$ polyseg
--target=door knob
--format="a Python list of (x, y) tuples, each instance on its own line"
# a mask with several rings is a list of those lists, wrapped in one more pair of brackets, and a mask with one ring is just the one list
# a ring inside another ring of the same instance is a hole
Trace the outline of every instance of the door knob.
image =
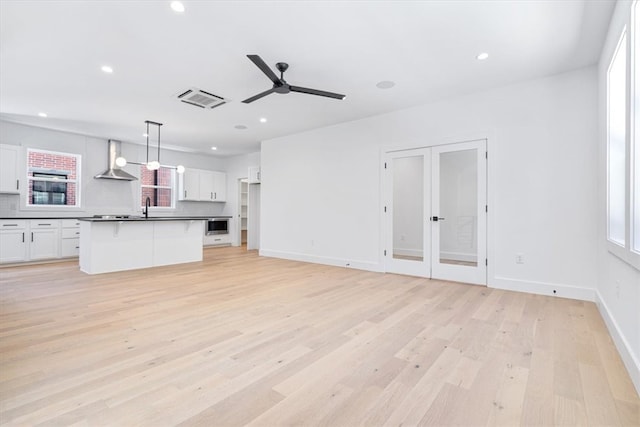
[(445, 218), (436, 216), (432, 216), (434, 217), (431, 217), (431, 221), (438, 222), (436, 221), (441, 221), (445, 220)]

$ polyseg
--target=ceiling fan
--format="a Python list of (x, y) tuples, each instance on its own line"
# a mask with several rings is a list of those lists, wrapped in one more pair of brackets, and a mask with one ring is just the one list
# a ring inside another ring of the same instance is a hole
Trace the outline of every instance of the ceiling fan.
[(268, 90), (251, 97), (241, 102), (250, 103), (272, 93), (286, 94), (290, 92), (296, 92), (328, 97), (338, 99), (344, 99), (346, 95), (313, 89), (290, 85), (284, 80), (283, 75), (289, 66), (287, 63), (280, 62), (276, 64), (277, 71), (280, 71), (280, 78), (274, 73), (260, 57), (259, 55), (246, 55), (273, 83), (273, 87)]

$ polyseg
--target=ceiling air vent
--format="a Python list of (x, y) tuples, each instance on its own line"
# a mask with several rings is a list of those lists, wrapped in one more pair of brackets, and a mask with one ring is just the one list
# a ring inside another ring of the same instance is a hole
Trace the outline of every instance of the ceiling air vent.
[(177, 97), (181, 102), (185, 103), (202, 108), (211, 109), (226, 103), (226, 100), (223, 98), (205, 91), (199, 89), (191, 88), (178, 95)]

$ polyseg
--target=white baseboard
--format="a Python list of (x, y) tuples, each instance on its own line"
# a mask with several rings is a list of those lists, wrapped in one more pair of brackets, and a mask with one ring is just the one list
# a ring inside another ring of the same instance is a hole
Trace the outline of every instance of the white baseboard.
[(618, 351), (635, 387), (636, 391), (640, 394), (640, 360), (638, 359), (639, 355), (635, 355), (631, 350), (631, 348), (626, 338), (620, 330), (617, 323), (611, 313), (608, 307), (602, 298), (599, 292), (596, 291), (596, 304), (601, 315), (604, 320), (610, 334)]
[(542, 282), (528, 281), (497, 276), (489, 279), (488, 287), (492, 288), (543, 295), (554, 296), (594, 302), (596, 301), (596, 293), (595, 289), (583, 288), (562, 284), (558, 284)]
[(379, 263), (364, 261), (353, 260), (322, 256), (282, 251), (265, 249), (259, 249), (259, 255), (261, 256), (279, 258), (290, 260), (314, 263), (333, 266), (343, 267), (375, 272), (383, 272), (383, 270)]

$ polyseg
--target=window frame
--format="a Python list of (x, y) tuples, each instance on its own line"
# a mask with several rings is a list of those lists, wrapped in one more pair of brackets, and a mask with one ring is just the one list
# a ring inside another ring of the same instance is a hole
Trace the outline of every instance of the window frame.
[(624, 89), (626, 94), (629, 87), (628, 80), (629, 71), (628, 36), (629, 36), (626, 24), (620, 33), (616, 46), (611, 55), (607, 69), (606, 108), (607, 115), (606, 119), (607, 147), (606, 166), (607, 172), (606, 187), (606, 239), (610, 245), (614, 245), (620, 248), (624, 248), (629, 242), (627, 230), (628, 228), (628, 207), (627, 203), (628, 189), (628, 172), (629, 172), (627, 152), (628, 142), (628, 99), (625, 94), (624, 121), (624, 134), (623, 149), (625, 158), (623, 159), (624, 165), (624, 185), (623, 204), (624, 202), (622, 223), (623, 229), (623, 242), (619, 242), (612, 239), (610, 227), (611, 223), (610, 219), (611, 205), (611, 150), (612, 145), (611, 132), (611, 73), (614, 66), (614, 62), (621, 55), (625, 62), (625, 66), (624, 70), (625, 76)]
[[(27, 147), (26, 151), (25, 162), (26, 167), (24, 172), (27, 184), (26, 190), (22, 196), (23, 200), (23, 205), (26, 210), (49, 210), (53, 211), (64, 210), (82, 210), (81, 188), (82, 166), (82, 154), (53, 151), (36, 148)], [(75, 205), (57, 204), (35, 204), (31, 203), (30, 193), (33, 192), (33, 186), (35, 181), (71, 184), (75, 185)], [(42, 174), (58, 174), (62, 170), (56, 170), (30, 166), (30, 153), (38, 153), (47, 155), (64, 156), (73, 157), (76, 163), (75, 174), (76, 178), (58, 179), (30, 176), (30, 172)]]
[[(161, 169), (165, 169), (169, 170), (171, 182), (169, 186), (157, 185), (152, 185), (144, 184), (143, 180), (143, 176), (147, 165), (140, 165), (140, 176), (139, 183), (140, 181), (139, 192), (140, 208), (145, 208), (144, 202), (142, 200), (143, 190), (144, 188), (159, 189), (168, 189), (170, 193), (171, 206), (162, 206), (152, 205), (149, 207), (153, 209), (170, 210), (176, 210), (176, 186), (177, 182), (175, 170), (173, 168), (160, 165), (160, 169), (151, 172), (156, 173)], [(157, 196), (156, 198), (156, 204), (157, 202)]]
[[(640, 162), (636, 161), (637, 152), (640, 151), (640, 142), (638, 138), (640, 134), (640, 106), (636, 102), (636, 92), (640, 87), (640, 81), (635, 80), (640, 64), (640, 54), (636, 54), (640, 46), (640, 31), (637, 27), (640, 20), (640, 1), (634, 0), (630, 7), (630, 13), (626, 23), (620, 30), (616, 45), (609, 57), (606, 80), (606, 188), (605, 241), (608, 252), (614, 255), (634, 268), (640, 271), (640, 251), (633, 248), (640, 248), (640, 243), (635, 240), (634, 228), (640, 225), (640, 219), (636, 218), (640, 214), (640, 200), (635, 197), (638, 192), (634, 185), (636, 181), (640, 182)], [(624, 149), (625, 161), (625, 193), (624, 246), (609, 239), (609, 172), (610, 168), (609, 135), (609, 72), (614, 58), (619, 50), (621, 41), (626, 36), (626, 43), (623, 48), (626, 55), (626, 77), (625, 130)]]

